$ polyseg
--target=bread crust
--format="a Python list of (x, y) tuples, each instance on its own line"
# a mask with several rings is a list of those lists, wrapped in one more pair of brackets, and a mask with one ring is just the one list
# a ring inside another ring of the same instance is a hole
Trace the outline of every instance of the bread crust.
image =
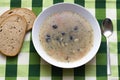
[(30, 10), (26, 8), (13, 8), (15, 9), (8, 10), (1, 15), (0, 18), (0, 23), (7, 17), (13, 14), (17, 14), (24, 17), (26, 19), (27, 23), (27, 31), (31, 30), (33, 26), (34, 20), (36, 19), (36, 15)]
[(20, 52), (24, 39), (27, 27), (27, 23), (24, 17), (21, 16), (16, 14), (11, 15), (9, 16), (0, 23), (0, 52), (5, 55), (8, 56), (15, 56)]

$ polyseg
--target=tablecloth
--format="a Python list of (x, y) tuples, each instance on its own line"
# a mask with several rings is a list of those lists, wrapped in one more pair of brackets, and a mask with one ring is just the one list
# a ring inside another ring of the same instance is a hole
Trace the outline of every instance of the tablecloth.
[(86, 8), (92, 15), (96, 17), (100, 25), (101, 25), (102, 20), (106, 18), (106, 17), (111, 19), (113, 23), (113, 28), (114, 30), (112, 35), (109, 39), (110, 43), (110, 51), (111, 63), (111, 67), (112, 75), (110, 76), (107, 75), (106, 58), (106, 40), (104, 36), (102, 36), (102, 41), (98, 52), (97, 53), (97, 54), (91, 61), (84, 65), (76, 68), (70, 69), (64, 69), (53, 66), (44, 61), (38, 54), (35, 49), (32, 42), (32, 34), (31, 36), (32, 31), (30, 31), (26, 34), (24, 42), (21, 50), (19, 54), (20, 55), (18, 55), (14, 57), (7, 57), (1, 54), (0, 55), (0, 80), (120, 80), (120, 0), (0, 0), (0, 15), (7, 10), (19, 7), (26, 8), (30, 9), (37, 15), (42, 11), (48, 7), (56, 3), (62, 2), (75, 3), (80, 5)]

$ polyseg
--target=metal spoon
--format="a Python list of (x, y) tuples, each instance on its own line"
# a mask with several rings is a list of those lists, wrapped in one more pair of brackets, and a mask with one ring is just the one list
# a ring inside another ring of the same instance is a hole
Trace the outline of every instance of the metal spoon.
[(102, 25), (102, 32), (105, 37), (106, 37), (107, 43), (107, 74), (110, 75), (111, 75), (111, 67), (110, 60), (110, 56), (109, 43), (109, 37), (112, 35), (113, 31), (113, 25), (111, 19), (107, 18), (103, 20)]

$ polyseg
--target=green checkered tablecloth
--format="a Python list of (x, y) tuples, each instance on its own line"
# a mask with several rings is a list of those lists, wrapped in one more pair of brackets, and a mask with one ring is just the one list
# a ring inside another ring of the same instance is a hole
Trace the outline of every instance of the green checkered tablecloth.
[(102, 37), (102, 40), (100, 48), (97, 54), (91, 61), (84, 65), (80, 67), (72, 69), (64, 69), (56, 67), (51, 65), (46, 62), (39, 56), (34, 48), (32, 41), (31, 31), (26, 34), (22, 49), (19, 55), (15, 57), (7, 57), (0, 54), (0, 80), (120, 80), (120, 0), (0, 0), (0, 14), (1, 14), (7, 10), (18, 7), (22, 7), (31, 9), (37, 16), (42, 10), (43, 10), (52, 5), (56, 3), (63, 2), (75, 3), (83, 6), (92, 13), (92, 15), (96, 17), (100, 25), (102, 21), (102, 20), (106, 18), (106, 17), (111, 18), (114, 26), (114, 30), (113, 35), (109, 38), (110, 40), (110, 49), (111, 65), (112, 76), (107, 76), (106, 59), (106, 41), (104, 37)]

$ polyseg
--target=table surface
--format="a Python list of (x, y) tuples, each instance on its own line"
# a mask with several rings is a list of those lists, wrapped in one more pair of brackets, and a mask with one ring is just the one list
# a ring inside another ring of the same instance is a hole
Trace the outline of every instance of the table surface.
[(102, 40), (100, 48), (96, 55), (91, 61), (84, 65), (83, 66), (72, 69), (64, 69), (56, 67), (51, 65), (46, 62), (39, 56), (34, 48), (32, 41), (31, 31), (26, 34), (25, 38), (21, 51), (18, 56), (12, 57), (7, 57), (3, 55), (0, 54), (0, 80), (120, 80), (120, 41), (120, 0), (0, 0), (0, 14), (4, 13), (7, 10), (19, 7), (25, 8), (29, 8), (30, 9), (37, 15), (42, 11), (48, 7), (56, 3), (63, 2), (75, 3), (83, 6), (88, 10), (89, 10), (92, 15), (96, 17), (100, 25), (101, 25), (102, 20), (106, 18), (111, 18), (113, 23), (114, 28), (113, 35), (109, 38), (110, 44), (110, 51), (111, 63), (111, 67), (112, 75), (110, 76), (107, 75), (106, 58), (106, 41), (105, 37), (102, 36)]

